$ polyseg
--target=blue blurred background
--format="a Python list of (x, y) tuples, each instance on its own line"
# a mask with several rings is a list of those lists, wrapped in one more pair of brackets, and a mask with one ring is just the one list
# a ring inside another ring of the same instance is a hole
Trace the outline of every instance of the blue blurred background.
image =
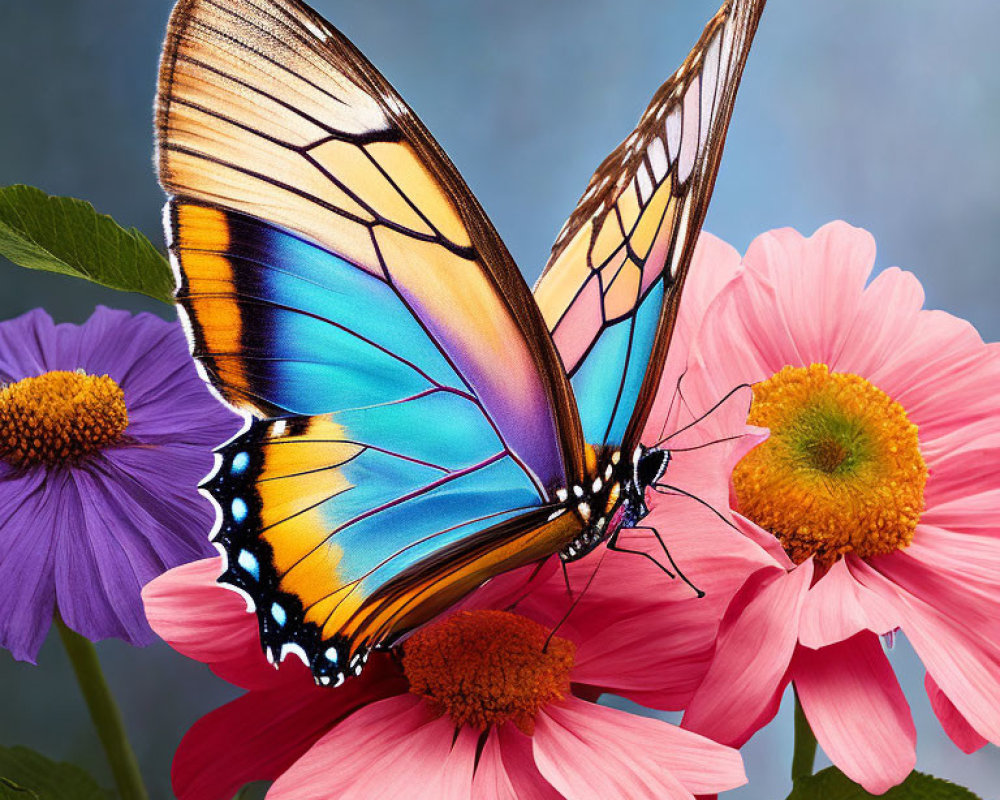
[[(839, 0), (829, 3), (771, 0), (748, 66), (706, 227), (743, 250), (757, 233), (787, 224), (807, 232), (838, 216), (872, 231), (879, 243), (879, 267), (898, 265), (914, 270), (926, 287), (928, 304), (970, 319), (988, 340), (1000, 336), (998, 265), (1000, 184), (1000, 57), (996, 44), (1000, 6), (989, 0), (938, 1)], [(682, 60), (716, 6), (715, 0), (469, 0), (463, 3), (434, 0), (315, 0), (316, 7), (355, 41), (416, 109), (465, 175), (530, 280), (537, 276), (552, 240), (599, 161), (630, 131), (652, 93)], [(80, 196), (159, 242), (162, 199), (152, 168), (151, 112), (159, 47), (171, 3), (160, 0), (3, 0), (0, 20), (0, 184), (31, 183), (53, 193)], [(161, 645), (139, 652), (110, 641), (99, 646), (155, 797), (170, 797), (168, 774), (173, 747), (196, 717), (234, 695), (232, 689)], [(22, 743), (87, 766), (111, 782), (58, 640), (44, 647), (38, 668), (16, 663), (0, 652), (0, 744)], [(986, 798), (1000, 797), (1000, 758), (993, 746), (965, 757), (940, 734), (922, 690), (923, 671), (904, 640), (891, 653), (917, 718), (919, 768), (971, 786)], [(83, 321), (97, 303), (168, 313), (163, 306), (68, 279), (17, 269), (0, 259), (0, 319), (43, 305), (59, 320)], [(781, 714), (744, 749), (751, 783), (725, 798), (763, 800), (784, 797), (789, 787), (791, 705), (787, 697)]]

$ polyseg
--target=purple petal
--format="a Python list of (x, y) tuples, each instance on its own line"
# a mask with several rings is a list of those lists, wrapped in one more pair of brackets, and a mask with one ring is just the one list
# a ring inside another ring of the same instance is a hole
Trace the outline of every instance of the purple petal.
[(179, 445), (166, 445), (154, 447), (119, 448), (105, 453), (101, 465), (102, 479), (114, 486), (119, 498), (151, 518), (139, 531), (156, 551), (168, 568), (200, 558), (216, 555), (216, 550), (209, 544), (209, 535), (215, 520), (215, 506), (196, 489), (213, 467), (214, 458), (208, 449)]
[(73, 487), (68, 489), (79, 511), (61, 519), (60, 544), (56, 557), (55, 582), (59, 610), (68, 626), (92, 640), (116, 636), (135, 645), (148, 644), (154, 637), (143, 612), (141, 589), (148, 581), (172, 567), (211, 554), (208, 536), (214, 516), (209, 503), (199, 496), (190, 483), (184, 489), (174, 485), (169, 460), (161, 457), (148, 460), (159, 468), (158, 480), (145, 479), (104, 458), (73, 471)]
[(38, 651), (49, 629), (53, 616), (55, 595), (52, 578), (56, 544), (54, 533), (67, 481), (65, 475), (48, 478), (44, 469), (35, 469), (15, 474), (11, 472), (0, 478), (0, 646), (10, 651), (16, 659), (35, 663)]
[(16, 318), (0, 323), (0, 382), (15, 382), (27, 377), (41, 374), (49, 369), (47, 363), (56, 353), (56, 341), (55, 326), (50, 316), (43, 309), (35, 309)]

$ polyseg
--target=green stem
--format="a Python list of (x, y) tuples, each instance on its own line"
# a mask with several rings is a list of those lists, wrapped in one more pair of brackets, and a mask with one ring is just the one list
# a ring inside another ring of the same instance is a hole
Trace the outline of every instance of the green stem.
[(135, 756), (126, 734), (121, 714), (103, 675), (95, 647), (89, 640), (69, 629), (57, 616), (55, 623), (76, 675), (77, 680), (111, 768), (121, 800), (148, 800), (148, 795), (141, 776)]
[(795, 698), (794, 717), (794, 744), (791, 774), (793, 782), (810, 777), (813, 773), (817, 745), (817, 740), (804, 713), (796, 692)]

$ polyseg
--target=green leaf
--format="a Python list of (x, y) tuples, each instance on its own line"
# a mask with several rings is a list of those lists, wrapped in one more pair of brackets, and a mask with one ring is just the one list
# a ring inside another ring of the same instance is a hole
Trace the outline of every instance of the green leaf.
[(75, 765), (63, 762), (55, 762), (30, 749), (24, 747), (0, 748), (0, 800), (72, 800), (111, 800), (111, 793), (101, 788), (89, 774)]
[(853, 782), (833, 766), (807, 778), (797, 781), (793, 790), (786, 800), (867, 800), (872, 797), (878, 800), (980, 800), (980, 798), (969, 790), (947, 781), (914, 771), (908, 777), (903, 783), (881, 795), (872, 795)]
[(5, 778), (0, 778), (0, 800), (39, 800), (38, 795), (34, 792), (18, 785), (12, 781)]
[(168, 303), (173, 303), (174, 278), (168, 261), (143, 234), (134, 228), (125, 230), (109, 216), (100, 214), (87, 202), (72, 198), (51, 196), (32, 186), (15, 185), (0, 188), (0, 254), (20, 266), (80, 277), (113, 289), (143, 293)]

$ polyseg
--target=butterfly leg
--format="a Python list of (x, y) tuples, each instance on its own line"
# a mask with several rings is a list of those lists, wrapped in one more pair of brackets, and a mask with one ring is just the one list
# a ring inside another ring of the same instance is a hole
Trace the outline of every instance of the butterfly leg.
[(623, 529), (618, 529), (608, 540), (608, 549), (616, 552), (627, 553), (642, 556), (653, 562), (659, 568), (671, 579), (679, 578), (694, 590), (699, 598), (705, 596), (705, 592), (693, 584), (680, 569), (671, 555), (662, 537), (656, 528), (648, 526), (635, 526), (630, 530), (643, 530), (653, 534), (660, 546), (673, 571), (668, 568), (654, 557), (645, 551), (632, 549), (621, 546), (620, 541), (620, 534)]

